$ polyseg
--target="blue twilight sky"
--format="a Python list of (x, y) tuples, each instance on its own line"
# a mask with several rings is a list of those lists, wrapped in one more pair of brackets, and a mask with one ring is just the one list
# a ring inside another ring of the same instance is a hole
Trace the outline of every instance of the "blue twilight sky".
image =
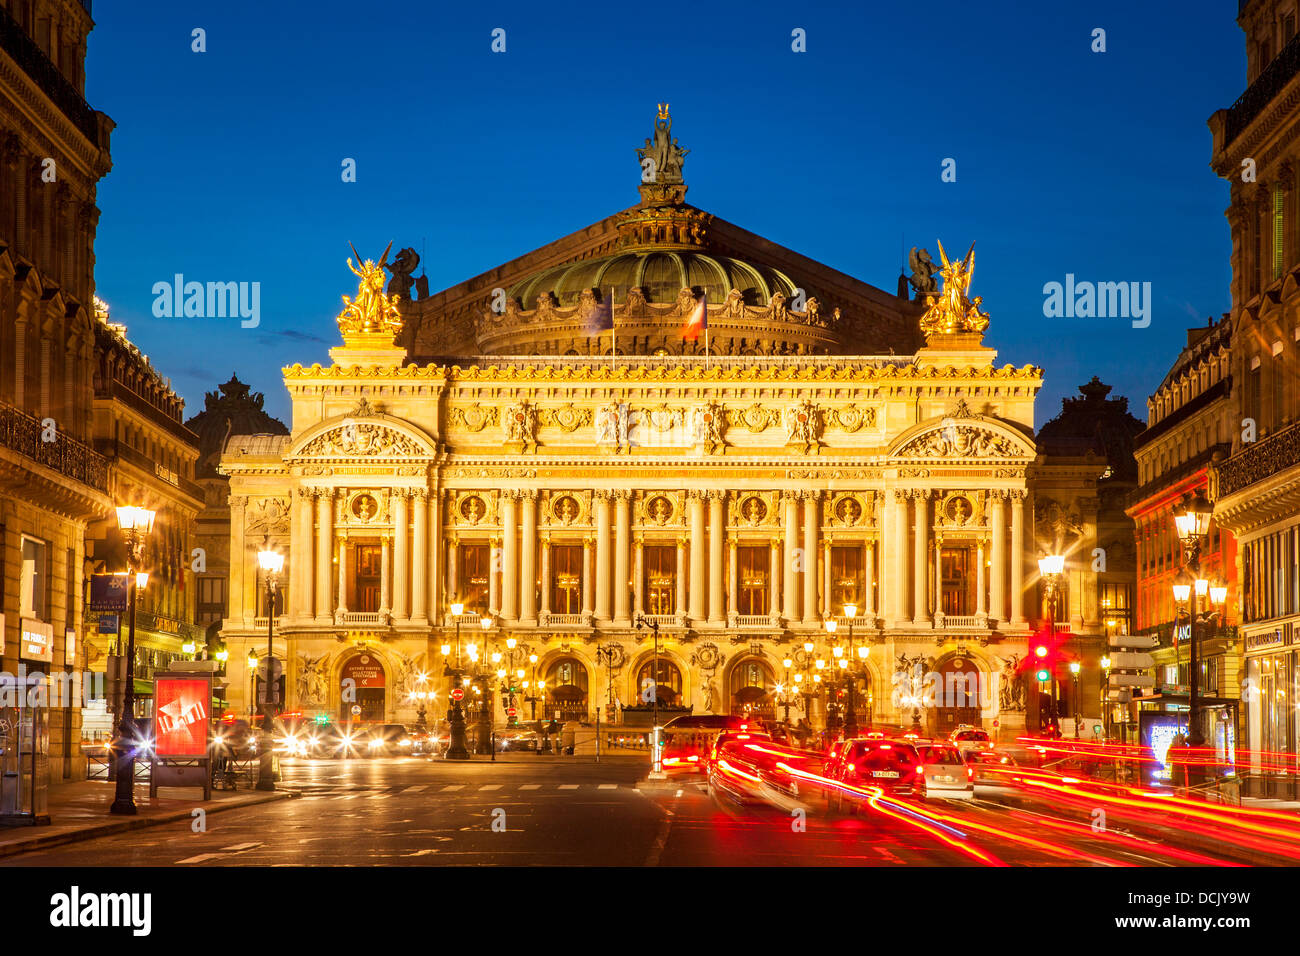
[[(88, 66), (87, 99), (114, 119), (113, 170), (100, 185), (96, 280), (115, 317), (197, 413), (205, 392), (237, 370), (287, 422), (288, 405), (279, 370), (285, 364), (327, 362), (342, 294), (354, 292), (347, 242), (375, 257), (390, 240), (424, 250), (431, 290), (443, 289), (635, 203), (640, 170), (633, 149), (651, 134), (656, 101), (671, 102), (674, 133), (690, 151), (685, 168), (690, 203), (892, 293), (903, 246), (978, 247), (973, 293), (983, 296), (1000, 362), (1036, 363), (1047, 371), (1037, 424), (1058, 413), (1061, 399), (1095, 374), (1128, 397), (1138, 417), (1192, 327), (1229, 308), (1228, 187), (1210, 171), (1209, 114), (1231, 105), (1244, 88), (1244, 44), (1233, 0), (1166, 2), (912, 4), (743, 2), (450, 4), (424, 2), (96, 3)], [(237, 319), (155, 319), (151, 287), (177, 273), (194, 280), (261, 282), (261, 327), (241, 330)], [(1044, 319), (1042, 286), (1071, 272), (1080, 280), (1151, 282), (1151, 327), (1135, 330), (1128, 319)], [(344, 157), (357, 159), (358, 182), (340, 180)], [(194, 27), (206, 29), (207, 53), (190, 52)], [(506, 29), (506, 53), (489, 51), (495, 27)], [(941, 183), (941, 162), (956, 159), (957, 182)], [(807, 53), (790, 51), (794, 28), (806, 30)], [(1106, 29), (1106, 53), (1090, 51), (1096, 27)]]

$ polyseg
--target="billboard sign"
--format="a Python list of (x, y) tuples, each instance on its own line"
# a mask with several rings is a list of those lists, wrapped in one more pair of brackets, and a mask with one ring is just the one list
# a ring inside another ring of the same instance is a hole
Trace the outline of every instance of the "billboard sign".
[(53, 663), (53, 625), (33, 619), (20, 618), (20, 652), (19, 656), (21, 660), (33, 661)]
[(128, 606), (129, 590), (129, 575), (122, 573), (110, 574), (99, 573), (91, 575), (91, 589), (89, 610), (93, 612), (125, 612)]
[(211, 686), (209, 677), (192, 675), (178, 676), (156, 675), (154, 690), (155, 718), (155, 753), (160, 758), (195, 758), (207, 756), (210, 721)]

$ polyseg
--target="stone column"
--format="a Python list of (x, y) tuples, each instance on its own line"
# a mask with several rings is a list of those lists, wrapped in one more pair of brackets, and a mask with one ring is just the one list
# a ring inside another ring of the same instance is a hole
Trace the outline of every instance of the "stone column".
[(704, 622), (706, 616), (705, 557), (705, 524), (703, 492), (691, 491), (688, 495), (689, 523), (690, 527), (689, 610), (692, 623), (696, 625)]
[(798, 577), (795, 568), (796, 554), (798, 550), (798, 498), (796, 492), (784, 492), (785, 515), (784, 526), (783, 585), (783, 601), (781, 613), (788, 625), (796, 623), (798, 616)]
[(942, 611), (942, 539), (936, 536), (934, 551), (934, 613), (937, 621)]
[(734, 624), (739, 609), (738, 594), (737, 544), (735, 537), (730, 537), (727, 543), (728, 568), (727, 619), (730, 624)]
[(290, 505), (290, 541), (287, 615), (293, 619), (302, 619), (311, 616), (311, 593), (312, 543), (310, 491), (304, 488), (296, 488), (291, 492)]
[(802, 620), (805, 625), (816, 625), (819, 619), (817, 601), (817, 549), (820, 501), (820, 494), (816, 491), (804, 492), (804, 530), (803, 615)]
[(429, 540), (429, 596), (428, 613), (430, 621), (442, 622), (442, 610), (447, 599), (444, 596), (444, 585), (447, 566), (443, 534), (443, 512), (442, 503), (443, 493), (439, 490), (429, 492), (430, 529)]
[(340, 537), (337, 544), (338, 567), (338, 594), (336, 610), (336, 614), (347, 613), (346, 591), (347, 579), (347, 545), (346, 538)]
[(1006, 601), (1006, 529), (1004, 492), (996, 491), (990, 493), (992, 497), (991, 518), (991, 546), (990, 617), (1000, 623), (1007, 622)]
[(611, 532), (610, 493), (605, 491), (596, 491), (595, 496), (597, 527), (595, 560), (596, 569), (595, 617), (597, 621), (607, 621), (611, 619), (610, 584), (612, 556), (611, 551)]
[(908, 573), (907, 564), (908, 548), (907, 491), (897, 490), (894, 494), (894, 514), (890, 522), (894, 537), (894, 553), (890, 568), (893, 622), (897, 624), (902, 624), (908, 621), (907, 585)]
[[(501, 575), (502, 561), (500, 540), (494, 537), (490, 542), (489, 563), (489, 611), (494, 615), (501, 616)], [(455, 600), (460, 602), (462, 596), (458, 595)]]
[(501, 560), (502, 576), (500, 598), (501, 615), (504, 621), (515, 622), (519, 617), (519, 583), (520, 579), (518, 527), (518, 491), (502, 491), (501, 502)]
[(551, 559), (551, 542), (549, 537), (543, 537), (540, 543), (541, 551), (540, 610), (539, 615), (539, 623), (546, 624), (551, 613), (552, 576)]
[(414, 521), (414, 538), (412, 552), (411, 619), (414, 624), (427, 625), (427, 600), (429, 587), (428, 560), (430, 553), (428, 529), (428, 492), (421, 488), (413, 495)]
[(408, 593), (409, 589), (409, 542), (408, 533), (409, 525), (408, 492), (404, 489), (397, 489), (392, 494), (392, 503), (394, 527), (393, 534), (394, 545), (393, 554), (393, 603), (392, 612), (395, 620), (404, 621), (409, 619)]
[(675, 579), (675, 613), (680, 619), (686, 615), (687, 607), (687, 541), (685, 537), (679, 535), (676, 544)]
[(985, 623), (987, 618), (986, 572), (985, 563), (985, 544), (982, 536), (977, 540), (977, 602), (976, 613), (981, 623)]
[(521, 623), (532, 625), (537, 622), (537, 494), (536, 490), (527, 490), (520, 495), (520, 506), (522, 510), (522, 547), (520, 560), (519, 597), (519, 615)]
[(614, 618), (617, 623), (626, 625), (630, 623), (630, 560), (631, 544), (630, 521), (630, 492), (620, 490), (615, 493), (615, 550), (614, 573)]
[(913, 625), (920, 627), (931, 626), (928, 605), (928, 558), (929, 554), (928, 531), (929, 512), (928, 505), (928, 492), (918, 489), (913, 492), (914, 528), (913, 559)]
[(582, 611), (584, 621), (589, 621), (594, 612), (593, 543), (591, 536), (587, 536), (583, 538)]
[(392, 544), (390, 534), (384, 532), (381, 536), (381, 591), (379, 612), (381, 617), (391, 613), (391, 603)]
[(239, 626), (246, 626), (244, 623), (247, 610), (244, 598), (245, 590), (245, 572), (248, 560), (245, 536), (247, 497), (242, 495), (230, 495), (228, 499), (231, 511), (230, 538), (229, 585), (229, 614), (231, 621)]
[(714, 491), (709, 493), (710, 503), (709, 555), (709, 624), (723, 625), (725, 621), (723, 572), (724, 566), (725, 522), (726, 492)]
[[(435, 610), (439, 620), (444, 620), (444, 612), (451, 604), (461, 600), (459, 578), (458, 540), (454, 534), (448, 537), (446, 547), (447, 569), (447, 600)], [(490, 570), (489, 577), (490, 605), (492, 601), (491, 595), (494, 591), (494, 581), (495, 577)]]
[(1010, 558), (1011, 562), (1011, 622), (1013, 626), (1019, 627), (1027, 624), (1023, 609), (1024, 593), (1023, 573), (1024, 569), (1024, 491), (1014, 491), (1012, 498), (1012, 537)]
[(768, 587), (769, 591), (769, 617), (775, 621), (780, 618), (780, 577), (782, 545), (779, 539), (774, 539), (769, 542), (770, 562)]
[(860, 614), (874, 625), (875, 611), (875, 580), (874, 547), (873, 540), (869, 537), (863, 541), (863, 593), (861, 599), (862, 607)]
[(333, 493), (326, 489), (320, 489), (316, 498), (317, 518), (317, 531), (315, 615), (317, 623), (322, 624), (329, 623), (333, 616), (332, 585), (332, 560), (334, 552), (333, 514), (334, 510)]
[(645, 613), (644, 592), (644, 538), (637, 538), (634, 543), (633, 588), (634, 604), (633, 608), (634, 618), (638, 619)]

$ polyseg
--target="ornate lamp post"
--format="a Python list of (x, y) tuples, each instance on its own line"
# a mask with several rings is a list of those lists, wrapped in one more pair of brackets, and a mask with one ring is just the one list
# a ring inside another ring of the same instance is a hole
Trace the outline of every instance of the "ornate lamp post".
[[(1059, 554), (1042, 556), (1038, 562), (1048, 604), (1049, 644), (1055, 645), (1055, 622), (1060, 581), (1063, 575), (1065, 558)], [(1056, 675), (1054, 666), (1049, 669), (1050, 687), (1049, 721), (1056, 721), (1058, 708)]]
[(638, 631), (648, 624), (653, 633), (654, 649), (651, 696), (652, 706), (652, 723), (654, 739), (652, 745), (652, 753), (653, 757), (651, 779), (660, 779), (664, 777), (660, 760), (661, 755), (659, 741), (658, 706), (658, 688), (659, 670), (658, 666), (659, 648), (659, 624), (657, 619), (648, 620), (644, 614), (640, 614), (635, 624)]
[(128, 567), (128, 639), (125, 664), (123, 705), (118, 724), (118, 735), (113, 744), (116, 768), (115, 796), (109, 813), (132, 815), (137, 813), (134, 797), (134, 683), (135, 615), (138, 589), (147, 585), (148, 573), (136, 570), (143, 561), (145, 540), (151, 532), (155, 517), (155, 511), (135, 506), (124, 506), (116, 508), (118, 524), (126, 542)]
[(783, 665), (785, 673), (783, 682), (778, 688), (778, 690), (784, 711), (784, 723), (788, 729), (790, 725), (790, 705), (791, 692), (790, 683), (791, 679), (790, 674), (790, 670), (794, 663), (792, 659), (786, 657), (783, 661)]
[(1190, 627), (1189, 731), (1188, 746), (1194, 748), (1201, 747), (1205, 744), (1200, 711), (1200, 690), (1197, 599), (1207, 596), (1209, 581), (1201, 576), (1199, 562), (1202, 545), (1208, 533), (1213, 508), (1202, 494), (1198, 494), (1186, 501), (1175, 516), (1175, 525), (1184, 547), (1185, 569), (1194, 582), (1191, 592), (1186, 597)]
[(447, 644), (442, 645), (442, 652), (444, 659), (444, 675), (451, 678), (452, 689), (449, 695), (451, 699), (451, 706), (448, 711), (448, 718), (450, 739), (446, 759), (467, 760), (471, 757), (468, 751), (464, 713), (460, 699), (463, 695), (463, 672), (461, 668), (461, 654), (460, 625), (464, 607), (463, 602), (455, 602), (450, 605), (450, 611), (456, 622), (455, 667), (451, 666), (450, 659), (451, 646)]
[(1110, 719), (1109, 683), (1111, 663), (1109, 656), (1103, 656), (1099, 662), (1103, 675), (1103, 686), (1101, 694), (1101, 704), (1103, 719), (1103, 733), (1105, 742), (1109, 742), (1110, 736)]
[(848, 658), (845, 665), (848, 682), (848, 696), (845, 717), (845, 737), (856, 737), (858, 730), (855, 696), (860, 667), (864, 666), (870, 649), (865, 645), (856, 649), (857, 660), (853, 660), (855, 652), (853, 634), (853, 627), (858, 609), (856, 603), (849, 602), (841, 606), (848, 624)]
[(526, 695), (525, 699), (530, 705), (531, 711), (530, 718), (532, 722), (536, 723), (536, 709), (538, 698), (536, 695), (537, 681), (536, 674), (536, 667), (538, 660), (538, 655), (534, 653), (530, 653), (528, 658), (531, 666), (531, 682), (525, 681), (523, 685), (525, 690)]
[(265, 697), (265, 709), (263, 725), (264, 745), (259, 754), (259, 772), (256, 789), (264, 791), (274, 791), (273, 705), (278, 702), (278, 696), (272, 696), (275, 689), (273, 645), (276, 594), (279, 575), (283, 569), (284, 555), (271, 549), (269, 545), (258, 553), (258, 562), (265, 575), (267, 588), (268, 640), (266, 662), (266, 675), (263, 681)]
[[(479, 729), (476, 753), (480, 755), (493, 755), (492, 735), (494, 716), (494, 707), (491, 681), (493, 672), (484, 660), (482, 667), (477, 669), (481, 691), (478, 721)], [(484, 616), (480, 621), (484, 636), (484, 652), (487, 657), (488, 636), (495, 623), (490, 616)], [(499, 664), (501, 657), (500, 653), (494, 651), (490, 658), (492, 664)]]
[(1078, 660), (1070, 662), (1069, 669), (1073, 679), (1073, 690), (1072, 697), (1074, 716), (1074, 735), (1076, 739), (1080, 739), (1081, 710), (1079, 692), (1081, 664)]

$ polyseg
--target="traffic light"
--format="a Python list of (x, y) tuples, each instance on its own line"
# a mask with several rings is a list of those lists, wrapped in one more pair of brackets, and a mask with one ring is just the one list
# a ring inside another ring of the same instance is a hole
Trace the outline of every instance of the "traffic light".
[(1040, 682), (1048, 682), (1051, 678), (1051, 671), (1048, 665), (1049, 649), (1047, 645), (1039, 643), (1034, 649), (1034, 655), (1037, 660), (1038, 666), (1036, 672), (1036, 679)]
[(1045, 668), (1039, 668), (1036, 673), (1036, 679), (1040, 682), (1046, 682), (1050, 680), (1050, 671)]

